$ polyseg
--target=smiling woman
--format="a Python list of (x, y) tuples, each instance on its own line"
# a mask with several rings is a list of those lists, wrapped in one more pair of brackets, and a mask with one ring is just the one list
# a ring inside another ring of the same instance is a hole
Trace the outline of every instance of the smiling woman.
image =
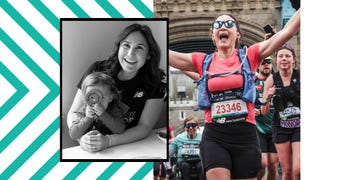
[[(165, 67), (166, 63), (166, 53), (161, 54), (161, 49), (166, 50), (166, 38), (160, 38), (166, 32), (167, 26), (167, 21), (163, 19), (159, 19), (152, 21), (147, 21), (113, 20), (80, 20), (76, 21), (74, 26), (67, 25), (74, 22), (71, 18), (69, 22), (64, 20), (62, 25), (67, 37), (63, 39), (63, 65), (67, 64), (68, 69), (63, 70), (63, 75), (68, 76), (64, 71), (68, 71), (74, 64), (78, 63), (75, 52), (84, 60), (79, 68), (72, 68), (71, 71), (76, 73), (81, 72), (75, 77), (70, 77), (65, 80), (74, 79), (76, 81), (67, 87), (77, 85), (76, 93), (71, 105), (67, 113), (67, 126), (72, 130), (77, 113), (84, 103), (87, 96), (82, 93), (83, 88), (81, 85), (89, 73), (100, 72), (107, 75), (114, 81), (114, 85), (117, 90), (115, 94), (122, 98), (117, 100), (129, 109), (120, 117), (115, 119), (119, 124), (123, 124), (124, 131), (112, 131), (109, 133), (98, 133), (96, 127), (76, 138), (83, 149), (92, 152), (97, 152), (109, 147), (131, 142), (137, 141), (146, 137), (152, 130), (160, 118), (160, 114), (165, 104), (166, 90), (167, 86), (166, 81)], [(95, 103), (87, 111), (95, 111), (97, 106), (101, 105), (101, 103)], [(107, 124), (106, 119), (98, 118), (99, 123)], [(115, 45), (115, 48), (110, 48), (108, 44)], [(157, 28), (155, 34), (151, 28)], [(104, 115), (100, 112), (97, 117)], [(104, 58), (105, 54), (110, 54), (109, 56)], [(90, 97), (96, 98), (98, 96), (94, 95)], [(93, 36), (95, 31), (98, 36)], [(104, 42), (103, 38), (110, 42)], [(107, 50), (113, 49), (112, 53)], [(91, 118), (91, 113), (88, 114), (89, 118)], [(94, 40), (89, 43), (89, 39)], [(92, 55), (85, 56), (87, 53)], [(82, 70), (78, 70), (84, 67), (86, 67)], [(96, 59), (99, 61), (92, 61)]]
[[(177, 169), (181, 172), (182, 179), (190, 179), (192, 169), (195, 169), (197, 175), (201, 174), (201, 164), (199, 154), (199, 146), (201, 139), (201, 134), (202, 133), (198, 132), (199, 127), (198, 119), (192, 116), (187, 116), (183, 123), (184, 132), (176, 136), (172, 143), (170, 144), (169, 149), (169, 153), (170, 157), (176, 159), (176, 165)], [(197, 179), (201, 179), (198, 176)]]
[[(199, 74), (203, 77), (207, 74), (213, 75), (207, 81), (207, 89), (210, 99), (211, 106), (204, 110), (205, 116), (205, 126), (200, 146), (200, 150), (202, 163), (207, 179), (256, 179), (257, 174), (261, 167), (261, 156), (257, 133), (255, 117), (254, 102), (245, 99), (243, 95), (248, 83), (254, 82), (252, 78), (245, 78), (244, 73), (228, 73), (235, 72), (243, 65), (244, 59), (239, 59), (238, 51), (242, 34), (240, 30), (240, 23), (235, 17), (229, 14), (221, 14), (215, 18), (211, 25), (210, 32), (212, 41), (216, 47), (216, 51), (210, 55), (212, 59), (207, 71), (203, 72), (204, 61), (209, 62), (207, 54), (195, 52), (193, 53), (181, 53), (169, 50), (169, 65), (183, 71), (191, 71)], [(262, 59), (268, 57), (285, 43), (296, 33), (300, 26), (300, 12), (298, 11), (287, 23), (285, 27), (280, 31), (267, 40), (255, 44), (244, 50), (252, 71), (255, 72)], [(212, 98), (224, 94), (231, 94), (241, 92), (239, 97), (235, 97), (227, 96), (222, 99), (218, 99)], [(236, 115), (242, 113), (241, 117)]]

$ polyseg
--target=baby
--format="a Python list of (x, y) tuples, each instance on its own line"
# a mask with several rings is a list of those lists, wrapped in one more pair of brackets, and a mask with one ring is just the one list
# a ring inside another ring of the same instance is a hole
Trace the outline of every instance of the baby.
[(120, 97), (119, 93), (116, 88), (114, 80), (109, 76), (103, 73), (99, 72), (95, 72), (86, 76), (82, 83), (81, 88), (82, 93), (84, 98), (84, 103), (82, 108), (81, 108), (80, 112), (76, 112), (76, 115), (72, 121), (72, 124), (69, 130), (70, 137), (75, 140), (79, 139), (86, 133), (90, 131), (95, 130), (100, 133), (104, 135), (113, 134), (119, 134), (124, 131), (125, 127), (123, 120), (123, 116), (129, 108), (124, 103), (120, 102)]

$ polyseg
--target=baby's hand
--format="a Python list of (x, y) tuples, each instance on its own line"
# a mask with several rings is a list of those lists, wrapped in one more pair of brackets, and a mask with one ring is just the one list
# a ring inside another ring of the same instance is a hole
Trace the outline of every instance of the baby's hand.
[(95, 112), (92, 107), (87, 105), (86, 108), (86, 113), (85, 111), (86, 117), (93, 118), (93, 117), (95, 113)]
[(93, 110), (97, 116), (100, 116), (105, 110), (104, 106), (98, 103), (93, 106)]

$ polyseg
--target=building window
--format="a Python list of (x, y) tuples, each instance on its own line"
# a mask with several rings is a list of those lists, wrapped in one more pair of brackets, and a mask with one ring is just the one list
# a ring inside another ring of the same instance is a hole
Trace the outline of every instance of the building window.
[(281, 9), (281, 28), (283, 28), (296, 11), (297, 10), (293, 8), (291, 3), (290, 0), (282, 0), (280, 1)]
[(181, 110), (179, 113), (179, 119), (180, 121), (184, 121), (186, 117), (186, 115), (185, 111)]

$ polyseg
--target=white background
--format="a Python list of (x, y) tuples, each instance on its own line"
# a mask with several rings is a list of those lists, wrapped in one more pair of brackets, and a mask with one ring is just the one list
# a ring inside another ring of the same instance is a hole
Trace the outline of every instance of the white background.
[(312, 179), (358, 179), (359, 175), (360, 149), (360, 129), (359, 104), (360, 100), (359, 95), (359, 59), (358, 55), (359, 49), (359, 3), (347, 0), (343, 1), (301, 1), (302, 10), (301, 19), (301, 72), (302, 84), (301, 91), (302, 105), (301, 160), (301, 176), (303, 180)]

